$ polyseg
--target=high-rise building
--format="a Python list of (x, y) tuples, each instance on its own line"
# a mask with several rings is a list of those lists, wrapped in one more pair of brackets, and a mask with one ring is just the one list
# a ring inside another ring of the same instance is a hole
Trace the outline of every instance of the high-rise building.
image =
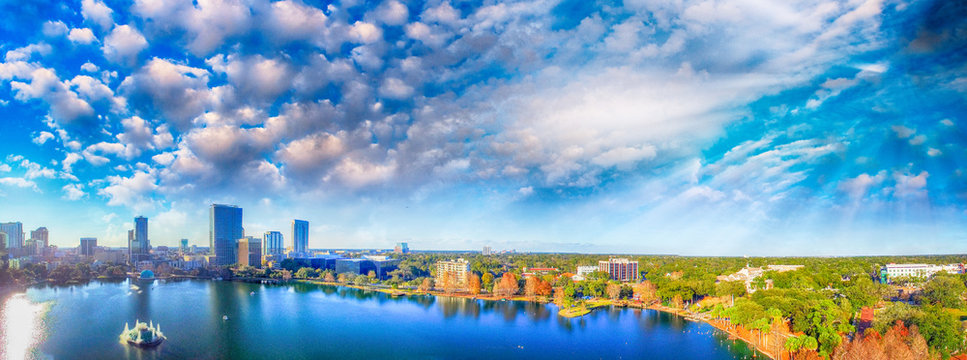
[(184, 253), (188, 252), (188, 239), (181, 239), (180, 242), (180, 250), (183, 254)]
[(258, 268), (261, 268), (262, 243), (260, 238), (252, 236), (249, 236), (238, 239), (238, 244), (237, 257), (238, 255), (237, 264), (244, 266), (250, 266)]
[(141, 216), (139, 216), (134, 219), (135, 226), (134, 231), (134, 242), (131, 247), (128, 248), (132, 255), (132, 261), (135, 263), (146, 260), (150, 260), (150, 246), (148, 234), (148, 218)]
[(8, 237), (7, 233), (3, 232), (0, 232), (0, 250), (5, 249), (8, 239)]
[(86, 256), (92, 256), (95, 254), (95, 250), (97, 246), (97, 238), (89, 237), (85, 238), (80, 238), (80, 245), (81, 255)]
[(134, 231), (135, 230), (131, 229), (128, 232), (128, 238), (127, 259), (130, 264), (134, 264), (137, 262), (135, 258), (136, 250), (134, 249), (139, 248), (135, 240)]
[(263, 236), (263, 256), (280, 257), (284, 254), (284, 241), (283, 234), (278, 231), (266, 231)]
[(450, 274), (454, 274), (458, 288), (459, 287), (463, 287), (469, 284), (468, 283), (470, 272), (470, 266), (468, 261), (461, 258), (456, 260), (437, 261), (437, 284), (443, 284), (443, 280)]
[(42, 249), (46, 249), (49, 245), (49, 233), (47, 227), (40, 227), (35, 230), (31, 231), (30, 238), (37, 241), (37, 245), (38, 251)]
[(24, 236), (23, 227), (21, 222), (9, 222), (7, 223), (0, 223), (0, 232), (3, 232), (7, 234), (6, 249), (18, 249), (23, 247), (24, 243)]
[(300, 254), (304, 254), (308, 252), (308, 237), (309, 225), (308, 221), (302, 220), (293, 220), (292, 225), (293, 251)]
[(598, 271), (607, 272), (613, 280), (623, 281), (627, 282), (632, 281), (637, 281), (639, 278), (638, 265), (638, 261), (632, 261), (626, 258), (609, 258), (609, 261), (599, 261)]
[(244, 235), (244, 231), (242, 226), (243, 214), (242, 208), (232, 205), (212, 204), (210, 210), (210, 254), (216, 256), (210, 264), (218, 266), (230, 265), (236, 263), (237, 259), (237, 243)]
[(492, 253), (492, 248), (489, 246), (484, 246), (482, 250), (482, 255), (487, 256), (491, 255), (493, 252)]
[(400, 242), (399, 244), (398, 242), (394, 249), (394, 253), (401, 254), (408, 254), (409, 252), (408, 244), (405, 242)]

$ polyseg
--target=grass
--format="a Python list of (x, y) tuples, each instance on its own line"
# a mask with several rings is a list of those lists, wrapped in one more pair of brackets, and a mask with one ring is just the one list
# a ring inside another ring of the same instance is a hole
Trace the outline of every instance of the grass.
[(559, 310), (559, 315), (564, 317), (571, 318), (582, 316), (587, 314), (592, 311), (582, 304), (578, 306), (566, 309)]

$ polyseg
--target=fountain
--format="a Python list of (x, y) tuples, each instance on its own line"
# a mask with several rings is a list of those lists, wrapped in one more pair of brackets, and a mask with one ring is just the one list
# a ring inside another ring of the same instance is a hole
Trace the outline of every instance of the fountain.
[(162, 343), (166, 338), (160, 329), (160, 325), (154, 325), (153, 322), (149, 323), (140, 322), (136, 320), (135, 326), (131, 329), (126, 322), (124, 330), (120, 336), (120, 340), (129, 344), (141, 347), (153, 347)]

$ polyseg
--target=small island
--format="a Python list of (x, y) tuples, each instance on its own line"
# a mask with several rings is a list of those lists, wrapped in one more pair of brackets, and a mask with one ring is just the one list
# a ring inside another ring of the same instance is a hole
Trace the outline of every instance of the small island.
[(140, 347), (154, 347), (160, 345), (166, 338), (160, 329), (160, 325), (157, 325), (136, 321), (134, 328), (129, 328), (129, 326), (126, 322), (124, 330), (119, 337), (122, 342)]

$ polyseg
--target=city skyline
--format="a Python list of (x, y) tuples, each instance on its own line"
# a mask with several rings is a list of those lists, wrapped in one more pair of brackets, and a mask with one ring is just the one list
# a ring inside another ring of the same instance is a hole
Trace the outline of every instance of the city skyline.
[(152, 219), (150, 244), (176, 247), (180, 239), (206, 244), (210, 203), (233, 204), (245, 209), (246, 234), (288, 230), (292, 218), (309, 221), (309, 248), (389, 248), (406, 241), (422, 249), (516, 249), (524, 251), (706, 255), (842, 255), (967, 253), (967, 126), (967, 41), (962, 32), (963, 6), (943, 1), (768, 2), (630, 1), (622, 6), (580, 1), (453, 4), (447, 1), (336, 3), (323, 7), (297, 1), (123, 2), (86, 0), (53, 6), (0, 5), (0, 113), (0, 222), (22, 222), (24, 230), (47, 227), (50, 245), (75, 246), (81, 237), (96, 237), (101, 246), (125, 246), (135, 215)]

